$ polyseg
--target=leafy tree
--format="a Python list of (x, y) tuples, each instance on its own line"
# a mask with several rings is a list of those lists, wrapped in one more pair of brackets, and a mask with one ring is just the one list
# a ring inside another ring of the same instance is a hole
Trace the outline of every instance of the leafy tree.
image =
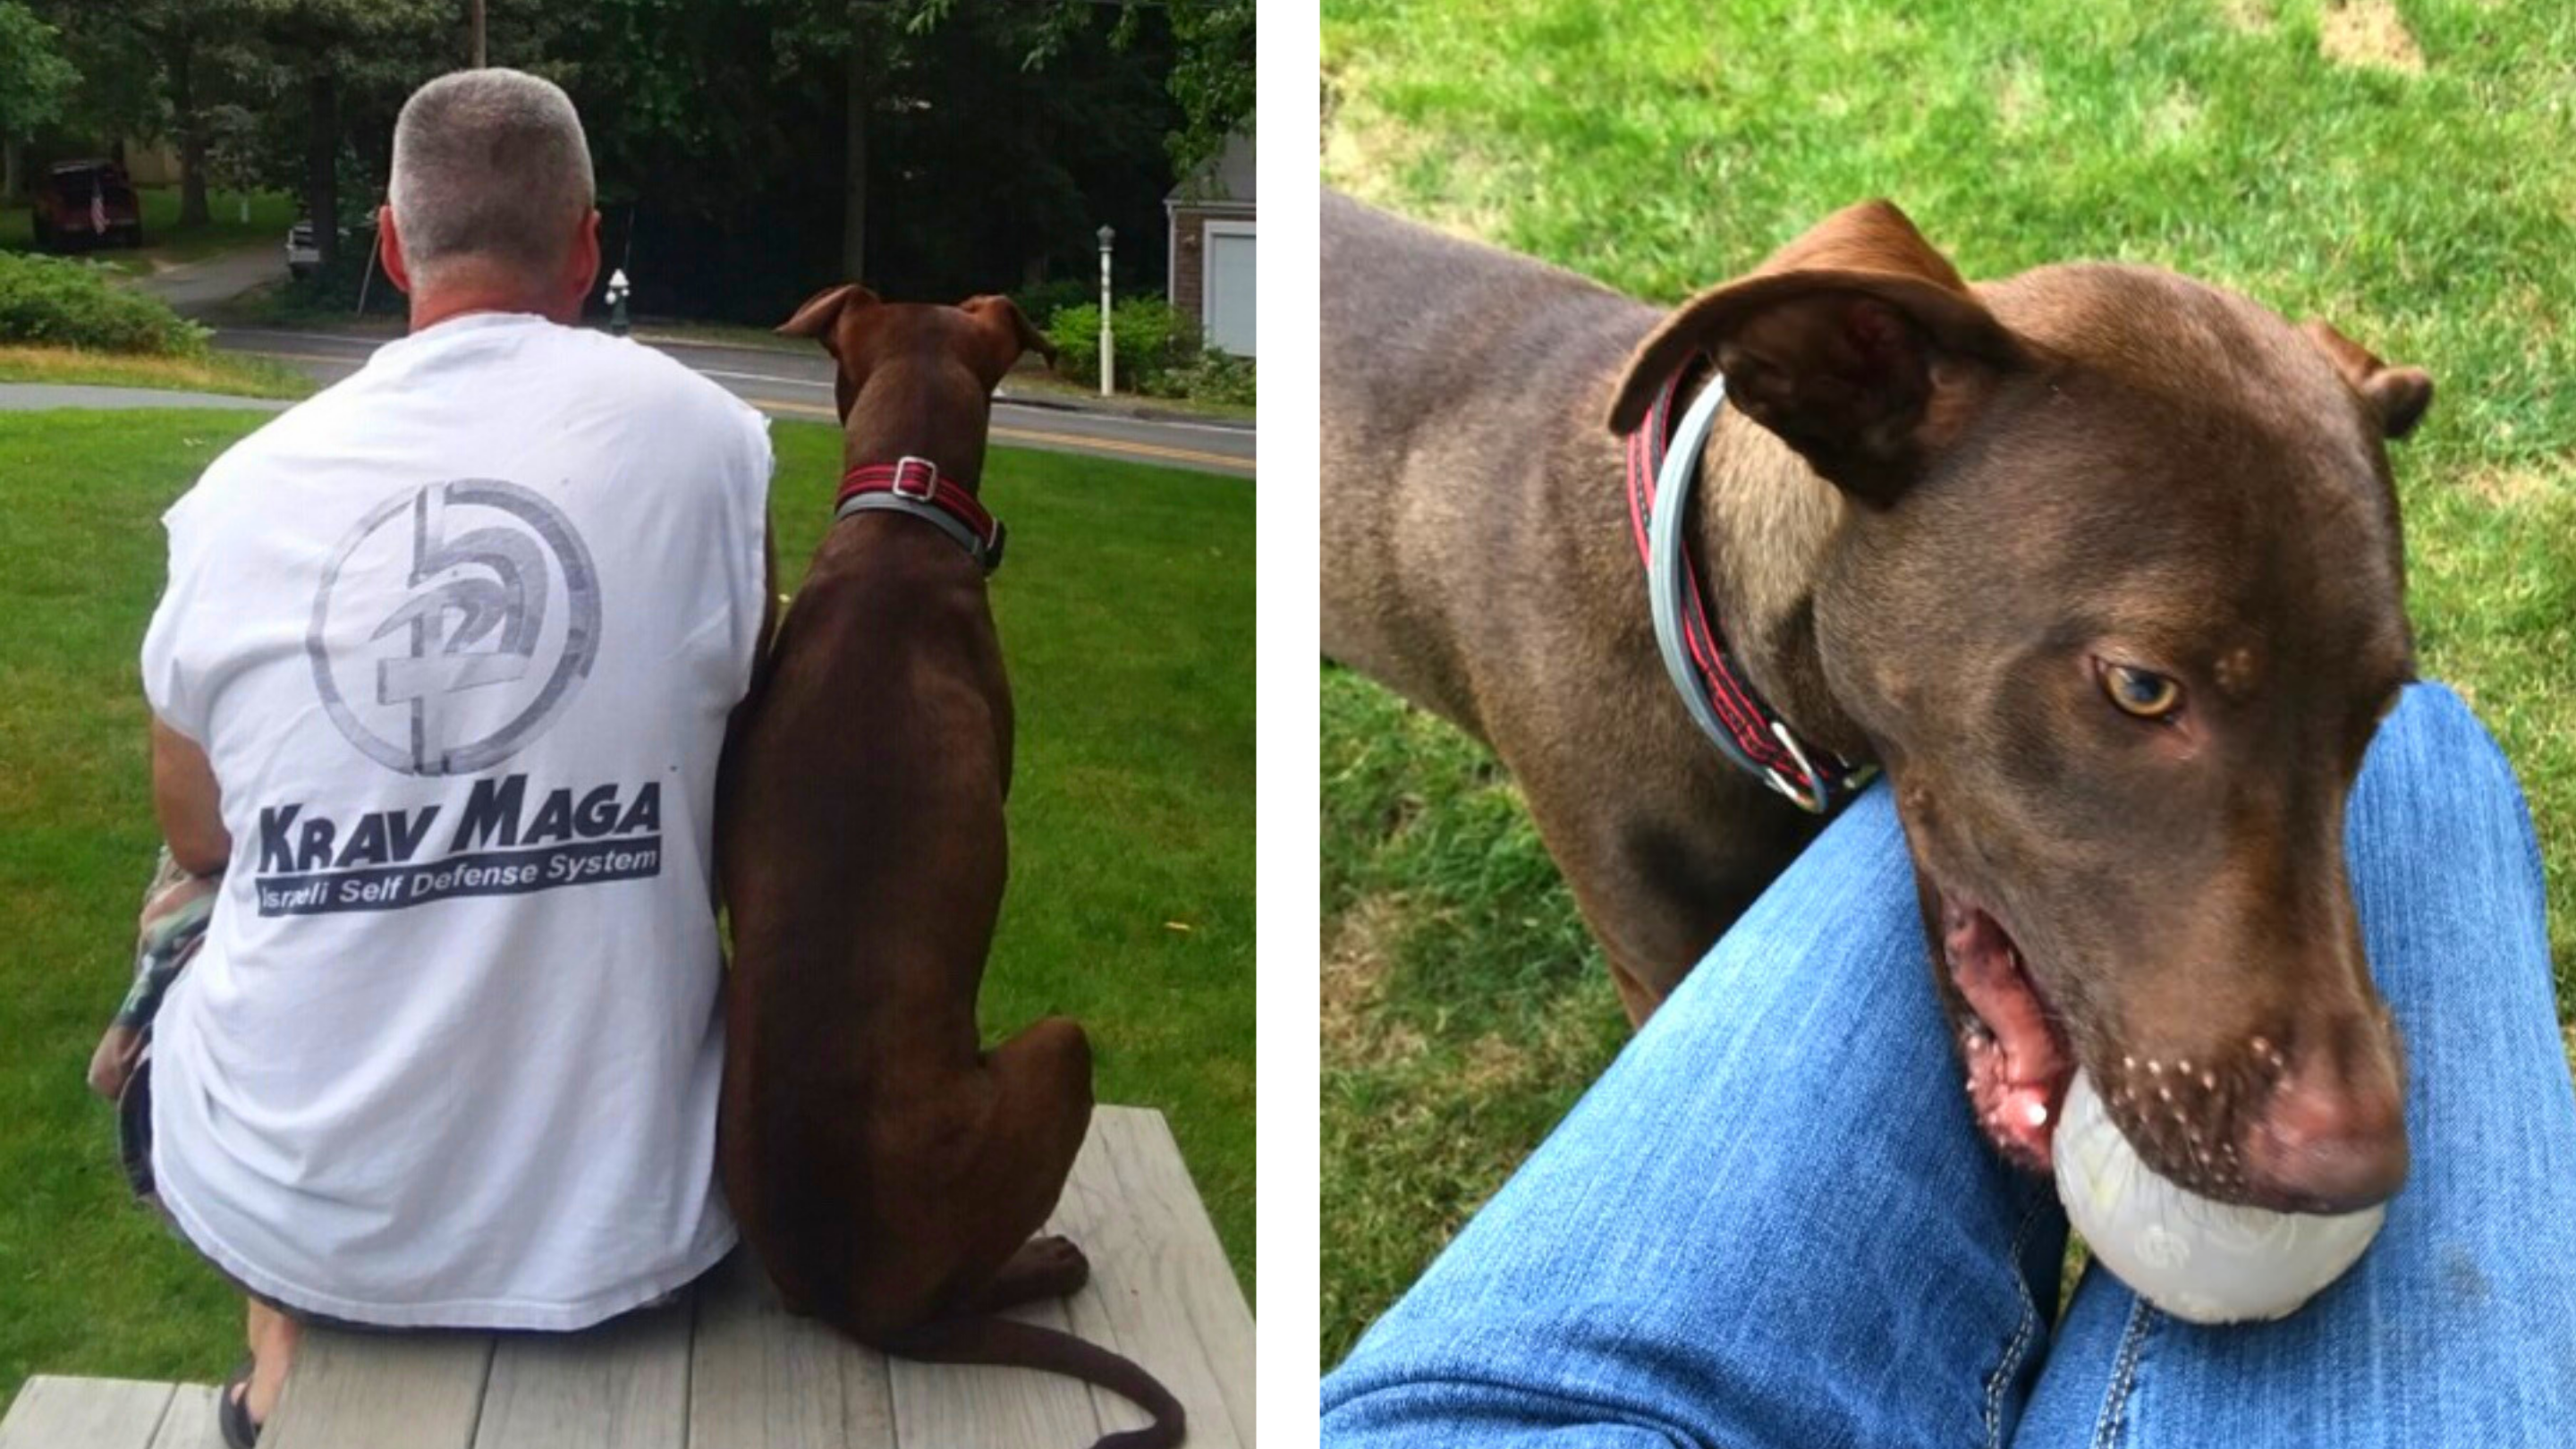
[(1087, 26), (1094, 12), (1107, 5), (1118, 8), (1113, 41), (1123, 49), (1158, 27), (1170, 44), (1167, 88), (1181, 109), (1181, 123), (1169, 136), (1166, 143), (1177, 170), (1185, 175), (1222, 150), (1227, 136), (1238, 131), (1250, 135), (1255, 117), (1257, 36), (1255, 0), (1052, 0), (1051, 14), (1037, 35), (1028, 63), (1034, 69)]
[(203, 225), (208, 219), (206, 185), (209, 111), (220, 58), (215, 52), (218, 43), (242, 17), (233, 0), (123, 0), (118, 4), (95, 8), (102, 20), (120, 29), (157, 70), (160, 80), (159, 103), (150, 118), (130, 128), (138, 134), (168, 134), (180, 151), (182, 184), (181, 225)]
[[(245, 33), (257, 44), (256, 85), (266, 90), (300, 133), (300, 163), (294, 170), (324, 266), (337, 260), (343, 214), (341, 179), (353, 160), (361, 176), (379, 177), (400, 102), (417, 83), (460, 64), (464, 46), (460, 9), (444, 0), (237, 0)], [(270, 150), (269, 175), (280, 175), (279, 150)]]
[[(72, 72), (73, 85), (47, 95), (41, 87), (22, 98), (18, 82), (0, 84), (0, 110), (32, 97), (43, 114), (28, 127), (3, 127), (24, 138), (46, 127), (104, 142), (128, 135), (157, 135), (160, 116), (157, 88), (150, 59), (141, 54), (130, 33), (107, 14), (113, 7), (85, 5), (73, 0), (0, 0), (0, 15), (12, 11), (28, 14), (46, 38), (23, 44), (13, 34), (0, 44), (0, 73), (23, 57), (42, 68), (48, 58)], [(0, 34), (11, 28), (0, 22)]]
[(1169, 142), (1173, 157), (1183, 174), (1221, 151), (1230, 132), (1253, 132), (1256, 92), (1256, 29), (1254, 0), (1172, 0), (1169, 17), (1176, 52), (1167, 86), (1183, 112), (1184, 123)]
[(17, 0), (0, 0), (0, 137), (20, 138), (57, 118), (65, 95), (80, 78), (78, 71), (59, 53), (55, 29)]
[[(610, 265), (632, 261), (640, 307), (771, 321), (819, 285), (856, 278), (894, 295), (940, 298), (1086, 276), (1099, 224), (1117, 227), (1119, 269), (1132, 284), (1160, 278), (1172, 160), (1209, 154), (1250, 110), (1251, 3), (1237, 0), (586, 0), (580, 5), (488, 0), (489, 60), (557, 80), (580, 107), (595, 157)], [(420, 82), (469, 62), (465, 4), (441, 0), (3, 0), (0, 6), (31, 8), (63, 30), (63, 54), (85, 74), (61, 122), (96, 137), (172, 135), (198, 193), (220, 152), (228, 175), (300, 191), (331, 263), (341, 248), (340, 228), (381, 195), (395, 114)]]

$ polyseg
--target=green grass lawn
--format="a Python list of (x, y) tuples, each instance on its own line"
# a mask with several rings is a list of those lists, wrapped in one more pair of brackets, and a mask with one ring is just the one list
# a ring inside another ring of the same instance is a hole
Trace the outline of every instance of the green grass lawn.
[[(2576, 974), (2576, 720), (2564, 676), (2576, 649), (2576, 338), (2564, 319), (2576, 297), (2576, 109), (2576, 11), (2453, 0), (2197, 0), (1996, 7), (1967, 0), (1592, 4), (1569, 0), (1433, 4), (1324, 0), (1325, 180), (1368, 199), (1669, 301), (1744, 270), (1834, 208), (1873, 194), (1894, 197), (1971, 278), (2082, 256), (2159, 263), (2235, 287), (2293, 316), (2324, 315), (2386, 357), (2430, 368), (2441, 390), (2427, 426), (2397, 453), (2421, 665), (2471, 698), (2524, 776), (2542, 839), (2562, 999)], [(1355, 677), (1326, 668), (1323, 689), (1324, 1361), (1333, 1362), (1532, 1147), (1625, 1038), (1616, 1000), (1509, 783), (1473, 745)]]
[[(1166, 1111), (1242, 1282), (1254, 1281), (1252, 490), (1235, 480), (997, 447), (986, 494), (1013, 526), (1012, 558), (993, 590), (1019, 711), (1010, 891), (983, 997), (987, 1030), (998, 1036), (1050, 1011), (1074, 1014), (1092, 1029), (1100, 1099)], [(210, 1381), (230, 1367), (240, 1348), (239, 1303), (122, 1192), (109, 1112), (82, 1084), (88, 1054), (126, 984), (134, 915), (153, 843), (136, 649), (163, 578), (159, 513), (214, 455), (263, 419), (231, 412), (0, 413), (0, 475), (12, 480), (0, 541), (0, 611), (17, 622), (0, 674), (0, 1071), (0, 1401), (32, 1371)], [(823, 530), (840, 459), (836, 429), (783, 422), (773, 506), (784, 582), (791, 586)]]
[[(249, 192), (248, 222), (242, 221), (243, 192), (219, 190), (210, 191), (208, 224), (182, 229), (177, 222), (181, 194), (177, 186), (137, 187), (143, 211), (145, 247), (131, 251), (109, 246), (77, 253), (130, 273), (149, 273), (154, 263), (173, 264), (256, 244), (277, 248), (281, 267), (287, 230), (300, 211), (300, 201), (284, 192)], [(33, 250), (32, 209), (24, 204), (0, 206), (0, 250)]]

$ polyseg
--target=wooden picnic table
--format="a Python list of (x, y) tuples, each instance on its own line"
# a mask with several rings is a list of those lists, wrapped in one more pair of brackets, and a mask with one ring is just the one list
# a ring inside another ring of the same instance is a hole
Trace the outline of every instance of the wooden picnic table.
[[(1101, 1434), (1147, 1422), (1124, 1398), (1057, 1376), (1023, 1370), (925, 1365), (875, 1354), (782, 1309), (762, 1276), (739, 1251), (678, 1303), (577, 1334), (308, 1332), (262, 1449), (975, 1449), (1084, 1449)], [(1191, 1449), (1252, 1449), (1253, 1319), (1161, 1114), (1145, 1109), (1101, 1107), (1049, 1230), (1069, 1234), (1091, 1257), (1093, 1280), (1081, 1293), (1014, 1313), (1117, 1349), (1159, 1376), (1186, 1407)], [(202, 1449), (219, 1444), (211, 1386), (44, 1376), (30, 1378), (0, 1426), (0, 1449)]]

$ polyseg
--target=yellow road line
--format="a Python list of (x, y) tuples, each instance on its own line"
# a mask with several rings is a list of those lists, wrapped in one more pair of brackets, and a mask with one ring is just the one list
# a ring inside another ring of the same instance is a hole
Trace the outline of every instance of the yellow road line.
[(1122, 451), (1137, 455), (1218, 466), (1248, 468), (1253, 467), (1253, 460), (1243, 457), (1083, 434), (1053, 433), (996, 426), (989, 429), (990, 435), (1000, 439), (1067, 442)]
[(833, 408), (781, 400), (752, 397), (743, 397), (744, 401), (758, 408), (811, 415), (838, 422), (838, 412)]

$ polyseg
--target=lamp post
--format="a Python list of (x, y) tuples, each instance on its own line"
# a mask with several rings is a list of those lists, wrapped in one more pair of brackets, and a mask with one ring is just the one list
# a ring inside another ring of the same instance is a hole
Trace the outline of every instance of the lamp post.
[(1114, 388), (1114, 335), (1112, 325), (1113, 302), (1112, 297), (1111, 266), (1114, 229), (1104, 224), (1097, 231), (1100, 251), (1100, 366), (1101, 394), (1105, 397), (1112, 395)]

